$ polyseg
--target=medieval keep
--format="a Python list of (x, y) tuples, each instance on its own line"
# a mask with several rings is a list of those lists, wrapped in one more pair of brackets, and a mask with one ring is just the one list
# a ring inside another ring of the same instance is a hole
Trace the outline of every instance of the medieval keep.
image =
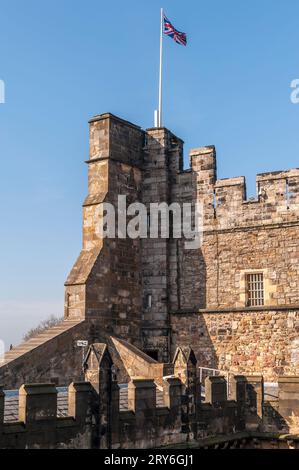
[[(114, 381), (129, 383), (127, 401), (134, 407), (135, 395), (142, 389), (153, 390), (153, 385), (142, 383), (141, 376), (156, 382), (169, 401), (169, 386), (177, 407), (179, 385), (175, 380), (166, 386), (162, 377), (176, 375), (196, 395), (197, 380), (192, 381), (186, 364), (196, 367), (219, 369), (235, 376), (234, 391), (243, 389), (241, 376), (253, 376), (258, 390), (257, 397), (263, 397), (263, 381), (284, 383), (280, 377), (299, 375), (299, 169), (257, 175), (257, 197), (247, 201), (245, 177), (217, 180), (216, 149), (212, 146), (193, 149), (190, 154), (190, 169), (183, 168), (183, 141), (165, 128), (155, 128), (146, 130), (110, 114), (95, 116), (90, 122), (90, 153), (88, 162), (88, 193), (83, 205), (83, 242), (82, 249), (65, 283), (65, 305), (64, 320), (61, 324), (26, 342), (6, 354), (4, 363), (0, 368), (0, 381), (6, 389), (14, 389), (28, 383), (49, 383), (47, 393), (53, 394), (56, 385), (76, 384), (84, 379), (99, 388), (98, 367), (103, 357), (107, 355), (105, 370), (109, 370)], [(104, 238), (99, 235), (98, 227), (103, 202), (109, 202), (117, 206), (119, 195), (126, 195), (128, 204), (140, 202), (148, 207), (152, 203), (201, 203), (203, 208), (203, 240), (199, 249), (187, 249), (184, 239), (157, 239)], [(224, 382), (214, 377), (206, 391), (213, 404), (213, 386), (223, 402), (227, 400)], [(185, 411), (189, 436), (197, 434), (187, 420), (195, 422), (198, 411), (195, 403)], [(87, 341), (91, 348), (82, 370), (82, 350), (76, 345), (79, 340)], [(86, 385), (81, 389), (70, 389), (70, 397), (86, 393)], [(105, 383), (111, 379), (103, 371)], [(53, 403), (50, 411), (56, 415), (56, 409)], [(20, 398), (26, 395), (26, 385), (21, 394)], [(263, 414), (261, 404), (257, 416)], [(76, 412), (77, 401), (72, 407)], [(35, 393), (43, 393), (40, 387)]]
[[(88, 194), (83, 204), (83, 243), (82, 250), (65, 283), (65, 320), (62, 325), (44, 334), (42, 338), (34, 339), (7, 353), (5, 366), (0, 369), (2, 382), (15, 386), (26, 380), (48, 380), (59, 383), (80, 374), (80, 370), (75, 371), (75, 339), (86, 339), (90, 343), (103, 341), (111, 335), (127, 340), (160, 362), (169, 362), (178, 346), (191, 345), (200, 365), (240, 373), (262, 373), (270, 382), (280, 375), (299, 373), (299, 169), (257, 175), (257, 200), (246, 201), (246, 183), (243, 177), (217, 180), (215, 147), (207, 147), (191, 150), (189, 170), (183, 170), (183, 142), (165, 128), (143, 130), (110, 114), (103, 114), (90, 120), (90, 157), (88, 161)], [(126, 194), (128, 203), (140, 201), (145, 204), (200, 201), (204, 208), (204, 224), (203, 243), (200, 249), (187, 251), (183, 240), (171, 239), (99, 239), (97, 227), (101, 204), (105, 201), (117, 205), (118, 194)]]

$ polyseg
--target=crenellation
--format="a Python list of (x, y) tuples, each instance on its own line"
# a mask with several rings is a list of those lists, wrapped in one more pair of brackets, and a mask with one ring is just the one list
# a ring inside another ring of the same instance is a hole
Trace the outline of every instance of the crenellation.
[(230, 392), (229, 396), (231, 400), (237, 402), (242, 406), (245, 404), (246, 400), (246, 388), (247, 380), (245, 376), (243, 376), (233, 375), (230, 379)]
[(70, 384), (68, 391), (68, 415), (74, 419), (78, 423), (85, 423), (89, 416), (91, 406), (90, 402), (92, 397), (93, 388), (89, 382), (78, 382)]
[(182, 384), (181, 380), (177, 377), (165, 377), (163, 385), (163, 400), (166, 407), (171, 411), (175, 410), (179, 416), (181, 410), (180, 410), (182, 390)]
[(110, 143), (109, 134), (110, 132), (109, 119), (105, 119), (104, 116), (109, 116), (104, 114), (101, 118), (101, 116), (93, 118), (89, 123), (90, 125), (89, 132), (90, 154), (90, 160), (104, 159), (109, 157), (110, 147)]
[(156, 386), (153, 379), (146, 379), (137, 377), (132, 379), (128, 386), (128, 410), (132, 411), (136, 414), (145, 412), (145, 409), (148, 413), (148, 418), (152, 412), (153, 414), (156, 407)]
[(129, 122), (119, 118), (109, 113), (107, 113), (96, 117), (89, 121), (90, 127), (90, 160), (107, 159), (115, 160), (134, 165), (141, 165), (143, 159), (144, 131), (139, 127)]
[(190, 167), (192, 172), (196, 173), (198, 177), (197, 182), (198, 186), (203, 185), (203, 190), (206, 186), (210, 186), (214, 185), (217, 177), (216, 156), (216, 151), (214, 145), (209, 147), (205, 147), (194, 149), (190, 151)]
[(57, 417), (57, 391), (55, 386), (51, 384), (31, 384), (27, 385), (23, 385), (19, 391), (19, 421), (24, 423), (27, 425), (37, 424), (46, 420), (48, 421), (56, 421)]
[[(201, 388), (197, 386), (198, 380), (195, 355), (190, 347), (178, 348), (173, 360), (174, 370), (165, 364), (164, 371), (171, 370), (172, 376), (163, 376), (162, 388), (155, 383), (153, 379), (146, 377), (132, 377), (126, 389), (115, 382), (111, 373), (114, 366), (109, 350), (109, 345), (96, 343), (90, 346), (85, 362), (86, 379), (91, 378), (92, 382), (72, 383), (68, 389), (68, 405), (62, 416), (57, 401), (57, 390), (52, 384), (24, 384), (19, 391), (19, 419), (9, 423), (0, 420), (0, 448), (31, 449), (77, 448), (82, 449), (140, 449), (159, 448), (163, 446), (191, 445), (199, 447), (210, 445), (229, 445), (232, 439), (235, 443), (240, 439), (249, 445), (254, 436), (267, 442), (281, 441), (284, 433), (290, 435), (298, 432), (298, 421), (296, 417), (299, 411), (299, 376), (280, 377), (278, 381), (278, 395), (276, 399), (265, 400), (265, 384), (262, 376), (230, 376), (230, 384), (223, 376), (208, 376), (205, 382), (205, 401), (201, 401)], [(4, 404), (2, 391), (0, 405)], [(230, 395), (226, 396), (229, 384)], [(140, 357), (145, 354), (139, 351)]]
[(213, 377), (211, 376), (206, 378), (205, 383), (205, 402), (215, 406), (218, 406), (223, 403), (227, 401), (227, 383), (224, 377), (219, 376)]
[(68, 390), (69, 410), (69, 414), (66, 409), (66, 416), (58, 416), (60, 411), (57, 401), (57, 389), (52, 384), (26, 384), (22, 385), (19, 391), (19, 401), (18, 410), (19, 418), (14, 421), (1, 423), (0, 426), (0, 448), (27, 449), (83, 448), (91, 448), (94, 440), (94, 431), (92, 425), (92, 415), (94, 421), (96, 416), (93, 410), (95, 403), (92, 404), (90, 399), (92, 390), (89, 383), (85, 382), (81, 384), (71, 384)]
[[(228, 222), (228, 214), (236, 214), (244, 201), (246, 196), (246, 185), (244, 176), (237, 178), (233, 178), (222, 180), (217, 180), (215, 184), (215, 218), (221, 227), (227, 226)], [(235, 224), (237, 221), (232, 219), (234, 218), (230, 216), (230, 220), (229, 224)]]
[[(299, 375), (299, 241), (299, 169), (259, 174), (256, 179), (257, 189), (256, 199), (246, 200), (246, 181), (244, 177), (217, 179), (216, 147), (208, 146), (190, 150), (190, 169), (183, 170), (183, 141), (166, 128), (143, 129), (110, 114), (105, 114), (90, 120), (90, 158), (88, 162), (88, 192), (83, 205), (83, 247), (65, 283), (65, 319), (61, 326), (6, 354), (4, 365), (0, 367), (1, 383), (14, 387), (37, 380), (61, 385), (82, 382), (82, 350), (77, 347), (77, 341), (86, 341), (90, 344), (105, 344), (114, 338), (114, 379), (123, 384), (131, 383), (132, 378), (141, 376), (152, 383), (151, 395), (146, 398), (147, 389), (140, 391), (141, 401), (136, 400), (137, 382), (130, 385), (130, 405), (132, 409), (153, 401), (153, 380), (163, 390), (165, 369), (182, 379), (183, 408), (174, 412), (164, 406), (149, 412), (155, 418), (153, 435), (164, 426), (172, 413), (176, 428), (176, 439), (180, 434), (178, 427), (180, 422), (185, 439), (193, 439), (197, 432), (194, 417), (201, 405), (194, 371), (196, 367), (215, 368), (222, 374), (263, 375), (266, 381), (276, 381), (280, 375)], [(151, 225), (150, 204), (198, 204), (202, 209), (202, 243), (194, 249), (187, 245), (185, 237), (175, 238), (171, 229), (169, 238), (130, 238), (116, 232), (113, 238), (104, 238), (100, 229), (103, 224), (103, 203), (112, 203), (117, 210), (119, 196), (125, 196), (127, 204), (143, 202), (148, 212), (147, 224)], [(118, 444), (125, 447), (132, 442), (142, 442), (142, 436), (136, 437), (134, 412), (121, 411), (115, 421)], [(226, 430), (233, 429), (234, 420), (244, 405), (244, 384), (241, 379), (235, 385), (234, 400), (224, 400), (223, 413), (229, 424)], [(225, 428), (215, 405), (204, 403), (201, 417), (209, 432), (213, 432), (213, 418), (220, 420), (219, 430)], [(261, 383), (250, 381), (246, 386), (246, 401), (249, 396), (248, 386), (259, 394), (251, 425), (255, 430), (261, 425)], [(197, 366), (187, 368), (182, 358), (191, 344)], [(224, 380), (209, 381), (213, 402), (214, 386), (224, 393)], [(250, 298), (250, 287), (255, 281), (260, 284), (254, 296)], [(108, 390), (102, 389), (106, 399), (101, 411), (107, 414)], [(181, 356), (177, 363), (169, 363), (179, 347)], [(120, 442), (127, 425), (133, 433)], [(171, 439), (168, 426), (160, 441)], [(109, 447), (109, 435), (100, 445)], [(114, 410), (119, 394), (115, 386)], [(124, 341), (132, 346), (130, 354)], [(141, 348), (143, 357), (133, 348)], [(104, 374), (109, 375), (109, 363)]]
[(257, 181), (263, 181), (263, 180), (267, 181), (279, 179), (285, 179), (289, 178), (298, 177), (299, 175), (299, 168), (294, 168), (296, 169), (292, 169), (283, 171), (278, 171), (261, 173), (257, 175)]
[(196, 179), (192, 183), (193, 189), (191, 198), (203, 204), (204, 218), (204, 231), (230, 229), (269, 224), (295, 222), (298, 218), (299, 211), (298, 200), (299, 185), (298, 180), (298, 169), (280, 172), (275, 172), (260, 174), (256, 176), (257, 198), (253, 200), (246, 200), (246, 182), (245, 177), (236, 177), (217, 180), (216, 152), (214, 147), (210, 146), (191, 150), (190, 155), (191, 174), (196, 173)]

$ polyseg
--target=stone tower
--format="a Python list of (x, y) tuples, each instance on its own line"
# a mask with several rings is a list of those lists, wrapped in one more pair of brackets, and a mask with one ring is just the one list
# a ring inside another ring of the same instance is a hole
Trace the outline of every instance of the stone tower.
[[(24, 382), (49, 381), (63, 384), (82, 379), (82, 351), (77, 346), (77, 340), (85, 340), (89, 343), (106, 343), (111, 336), (128, 341), (158, 361), (169, 363), (178, 347), (193, 347), (198, 365), (237, 373), (265, 375), (265, 380), (275, 380), (278, 375), (299, 374), (299, 169), (257, 175), (257, 197), (253, 200), (246, 200), (246, 182), (244, 177), (217, 180), (216, 153), (214, 146), (201, 147), (190, 151), (190, 169), (183, 169), (183, 142), (164, 127), (145, 130), (110, 114), (103, 114), (90, 120), (90, 154), (88, 164), (88, 194), (83, 205), (83, 243), (81, 252), (67, 279), (65, 287), (65, 318), (63, 323), (7, 353), (0, 369), (0, 382), (11, 389)], [(103, 203), (110, 203), (117, 208), (120, 196), (125, 196), (127, 205), (143, 202), (148, 212), (150, 204), (202, 204), (202, 244), (196, 249), (187, 248), (184, 238), (175, 238), (170, 230), (169, 238), (132, 238), (120, 236), (105, 239), (99, 229), (103, 220)]]
[(86, 320), (94, 324), (97, 336), (114, 334), (118, 336), (130, 338), (132, 342), (140, 346), (140, 327), (142, 316), (141, 265), (141, 250), (140, 241), (126, 238), (110, 239), (103, 239), (99, 229), (103, 215), (102, 206), (104, 202), (113, 204), (116, 209), (118, 205), (118, 195), (125, 195), (129, 204), (141, 200), (144, 133), (140, 128), (108, 114), (93, 118), (90, 122), (90, 157), (88, 161), (88, 195), (83, 204), (83, 245), (82, 250), (66, 282), (65, 297), (65, 319), (70, 320), (77, 319)]
[(170, 203), (173, 197), (173, 185), (182, 166), (182, 142), (166, 129), (150, 129), (145, 132), (138, 127), (109, 114), (94, 117), (90, 122), (90, 158), (87, 163), (89, 168), (88, 187), (88, 194), (83, 207), (83, 247), (79, 257), (66, 282), (65, 301), (65, 320), (87, 320), (92, 321), (100, 336), (113, 334), (128, 340), (144, 350), (156, 359), (167, 362), (170, 358), (170, 321), (169, 316), (171, 288), (170, 284), (171, 262), (171, 247), (167, 239), (137, 239), (123, 238), (105, 239), (99, 233), (99, 222), (103, 214), (102, 207), (103, 202), (110, 202), (117, 209), (119, 195), (125, 195), (127, 205), (140, 201), (147, 207), (152, 203)]

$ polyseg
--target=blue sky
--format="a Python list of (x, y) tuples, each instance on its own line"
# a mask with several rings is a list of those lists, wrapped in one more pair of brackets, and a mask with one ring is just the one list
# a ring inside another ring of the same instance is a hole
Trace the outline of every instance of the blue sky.
[(145, 2), (134, 0), (108, 2), (92, 0), (85, 2), (74, 0), (0, 0), (0, 78), (6, 83), (6, 103), (0, 106), (1, 203), (0, 258), (0, 336), (7, 344), (19, 342), (26, 330), (50, 314), (61, 315), (63, 308), (63, 283), (81, 248), (81, 204), (87, 192), (87, 169), (83, 162), (88, 158), (88, 119), (96, 114), (109, 111), (144, 127), (152, 127), (154, 110), (157, 106), (159, 46), (159, 17), (161, 5), (177, 28), (188, 33), (188, 48), (177, 45), (169, 39), (165, 39), (165, 125), (186, 141), (185, 158), (188, 164), (188, 150), (193, 147), (215, 144), (218, 152), (218, 178), (246, 175), (250, 197), (254, 195), (255, 173), (298, 167), (299, 141), (298, 137), (299, 107), (290, 102), (290, 82), (299, 76), (298, 44), (299, 40), (299, 0), (253, 0), (244, 3), (239, 0), (188, 1), (166, 0)]

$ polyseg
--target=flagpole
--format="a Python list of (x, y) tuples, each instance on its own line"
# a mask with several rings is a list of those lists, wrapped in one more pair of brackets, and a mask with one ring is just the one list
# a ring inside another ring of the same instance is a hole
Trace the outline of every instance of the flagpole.
[(163, 30), (164, 12), (162, 7), (161, 9), (161, 21), (160, 42), (160, 61), (159, 82), (159, 101), (158, 122), (158, 127), (162, 127), (162, 96), (163, 76)]

